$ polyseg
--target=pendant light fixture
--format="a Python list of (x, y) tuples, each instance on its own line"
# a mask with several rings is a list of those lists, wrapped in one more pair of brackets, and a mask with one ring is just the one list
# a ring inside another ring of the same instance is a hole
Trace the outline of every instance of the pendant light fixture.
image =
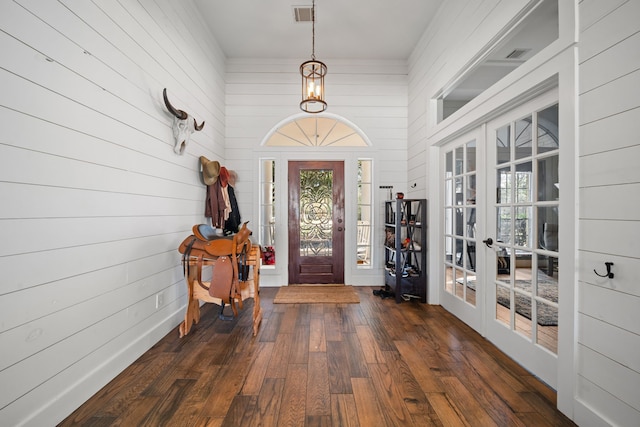
[(304, 62), (300, 67), (300, 71), (302, 78), (302, 100), (300, 103), (300, 108), (307, 113), (318, 113), (326, 110), (327, 104), (324, 100), (325, 93), (324, 78), (327, 72), (327, 67), (323, 62), (316, 60), (315, 55), (315, 0), (313, 0), (311, 16), (312, 24), (312, 53), (311, 60)]

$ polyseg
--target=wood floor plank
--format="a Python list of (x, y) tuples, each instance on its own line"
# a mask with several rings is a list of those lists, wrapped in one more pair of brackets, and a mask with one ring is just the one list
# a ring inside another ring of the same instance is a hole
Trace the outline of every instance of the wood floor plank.
[(240, 393), (243, 384), (250, 368), (253, 357), (253, 353), (237, 353), (235, 358), (232, 363), (221, 369), (215, 381), (215, 385), (210, 395), (204, 404), (202, 410), (202, 416), (213, 417), (224, 417), (226, 414), (232, 402), (234, 396)]
[(376, 391), (371, 378), (354, 378), (352, 381), (352, 388), (359, 422), (361, 427), (370, 426), (385, 426), (389, 425), (385, 418), (385, 413), (378, 399)]
[[(126, 410), (113, 419), (111, 426), (142, 425), (143, 421), (149, 412), (150, 408), (154, 407), (161, 398), (157, 396), (140, 396), (128, 405)], [(85, 425), (84, 423), (72, 424), (75, 425)]]
[(141, 425), (165, 425), (176, 411), (195, 382), (193, 379), (177, 379), (171, 386), (167, 392), (162, 398), (158, 400), (157, 404), (153, 406), (145, 418), (141, 423)]
[(399, 352), (384, 352), (385, 364), (388, 368), (392, 377), (395, 378), (396, 386), (408, 410), (411, 415), (426, 414), (433, 412), (424, 392), (420, 386), (411, 369)]
[(431, 393), (427, 393), (427, 397), (443, 426), (450, 427), (469, 427), (474, 426), (477, 424), (472, 424), (467, 421), (464, 416), (458, 408), (456, 404), (451, 401), (445, 392), (433, 392)]
[(332, 427), (332, 421), (330, 416), (326, 415), (307, 415), (305, 425), (305, 427)]
[[(271, 312), (270, 314), (266, 314), (259, 331), (259, 337), (260, 341), (275, 342), (280, 331), (280, 326), (282, 321), (283, 313)], [(283, 304), (282, 305), (278, 305), (281, 310), (285, 310), (287, 306)]]
[[(326, 337), (323, 318), (318, 318), (314, 317), (310, 319), (309, 352), (326, 352)], [(316, 306), (315, 304), (312, 306)]]
[(377, 317), (380, 314), (376, 314), (376, 317), (369, 318), (369, 326), (372, 333), (381, 351), (397, 350), (396, 349), (393, 343), (393, 340), (388, 332), (387, 324), (384, 320)]
[(349, 427), (360, 427), (355, 400), (353, 394), (331, 394), (331, 411), (332, 425), (334, 426)]
[(358, 325), (356, 328), (356, 333), (360, 342), (364, 357), (367, 364), (372, 363), (380, 363), (384, 362), (384, 357), (383, 353), (379, 347), (369, 327), (365, 325)]
[(316, 416), (331, 416), (331, 400), (329, 380), (329, 371), (326, 353), (312, 353), (309, 355), (308, 368), (308, 378), (306, 394), (306, 414)]
[(278, 419), (278, 426), (289, 427), (304, 425), (306, 416), (306, 402), (307, 380), (307, 365), (297, 365), (291, 364), (289, 367), (285, 381), (280, 409)]
[(279, 333), (292, 334), (294, 331), (298, 322), (299, 306), (298, 304), (294, 304), (290, 309), (285, 311), (283, 315), (279, 330)]
[(274, 349), (269, 364), (266, 375), (269, 378), (285, 378), (287, 373), (292, 343), (292, 334), (279, 334), (276, 339)]
[(494, 384), (501, 381), (497, 378), (487, 378), (491, 386), (479, 375), (475, 367), (470, 365), (460, 364), (456, 376), (460, 382), (494, 421), (498, 425), (520, 426), (521, 422), (517, 416), (517, 412), (530, 412), (533, 408), (522, 397), (522, 395), (509, 390), (509, 386), (499, 387), (495, 387)]
[(490, 427), (498, 425), (490, 416), (485, 408), (477, 401), (475, 397), (460, 381), (457, 377), (444, 377), (439, 380), (442, 381), (448, 396), (450, 397), (451, 401), (457, 402), (457, 406), (462, 413), (463, 413), (466, 420), (472, 420), (473, 424), (471, 425), (480, 425), (484, 427)]
[(326, 351), (329, 373), (330, 389), (331, 393), (336, 393), (341, 394), (348, 393), (352, 393), (351, 384), (352, 384), (349, 369), (349, 365), (345, 347), (343, 342), (339, 341), (329, 341), (327, 344), (327, 353)]
[(144, 395), (146, 389), (151, 384), (165, 371), (166, 367), (171, 365), (174, 361), (175, 356), (171, 354), (159, 354), (153, 364), (147, 365), (147, 369), (138, 372), (134, 375), (120, 375), (105, 387), (106, 393), (94, 401), (100, 402), (97, 408), (93, 408), (97, 415), (103, 416), (108, 415), (112, 415), (117, 416), (126, 411), (132, 400), (139, 396)]
[(428, 363), (429, 359), (424, 357), (417, 347), (406, 341), (396, 341), (395, 344), (407, 365), (408, 365), (421, 388), (424, 393), (440, 392), (444, 392), (442, 385), (438, 378), (431, 369), (431, 365)]
[(338, 304), (336, 308), (338, 316), (340, 320), (341, 330), (342, 333), (355, 333), (355, 324), (354, 320), (352, 307), (356, 307), (359, 305), (351, 304)]
[(253, 414), (252, 419), (245, 425), (252, 426), (266, 426), (264, 427), (278, 426), (278, 420), (282, 401), (285, 382), (285, 378), (265, 378), (263, 385), (258, 396), (257, 407)]
[(372, 295), (373, 287), (357, 288), (360, 304), (272, 304), (277, 288), (261, 289), (262, 324), (255, 338), (252, 331), (250, 300), (236, 319), (227, 322), (218, 318), (218, 306), (204, 304), (200, 321), (187, 336), (180, 338), (177, 327), (62, 422), (60, 426), (84, 425), (136, 426), (140, 425), (215, 426), (353, 426), (357, 427), (416, 426), (576, 426), (557, 410), (555, 392), (458, 319), (440, 307), (411, 302), (400, 304)]
[(396, 380), (386, 364), (375, 364), (368, 366), (371, 373), (371, 382), (376, 391), (376, 394), (381, 405), (385, 410), (385, 417), (390, 425), (410, 426), (413, 425), (413, 421), (404, 401), (404, 398), (400, 392), (396, 384)]
[(369, 375), (368, 368), (362, 347), (361, 348), (360, 342), (355, 332), (343, 333), (343, 341), (347, 357), (350, 377), (368, 377)]
[[(171, 417), (167, 425), (176, 424), (191, 425), (200, 421), (205, 403), (213, 391), (215, 386), (215, 382), (219, 374), (220, 366), (213, 366), (212, 369), (204, 371), (184, 398), (179, 406)], [(138, 425), (134, 423), (128, 425)]]
[(225, 415), (222, 425), (224, 427), (231, 427), (244, 425), (245, 421), (252, 419), (257, 405), (257, 396), (235, 395), (229, 409)]
[(274, 351), (275, 343), (269, 342), (260, 342), (257, 344), (258, 348), (257, 354), (251, 365), (241, 391), (241, 395), (258, 395), (264, 381), (271, 357)]
[(299, 324), (294, 329), (290, 357), (290, 363), (297, 364), (303, 364), (308, 363), (309, 357), (309, 344), (310, 336), (309, 325)]
[[(464, 357), (468, 360), (470, 369), (472, 367), (473, 376), (470, 372), (468, 375), (470, 379), (477, 375), (481, 381), (473, 381), (479, 394), (484, 390), (490, 390), (502, 401), (504, 401), (513, 412), (533, 412), (533, 408), (527, 401), (523, 399), (521, 394), (514, 390), (505, 379), (506, 375), (496, 375), (496, 372), (485, 364), (481, 363), (476, 352), (464, 351)], [(487, 387), (487, 383), (491, 384), (490, 388)]]
[(325, 305), (324, 319), (325, 331), (327, 341), (342, 341), (342, 321), (341, 317), (336, 309), (335, 305), (329, 306)]

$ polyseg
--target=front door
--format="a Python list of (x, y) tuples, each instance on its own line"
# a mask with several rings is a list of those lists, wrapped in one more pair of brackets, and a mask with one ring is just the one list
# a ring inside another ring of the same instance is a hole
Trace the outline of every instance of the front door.
[(289, 215), (288, 219), (289, 247), (289, 284), (344, 284), (344, 161), (289, 161), (288, 178), (289, 186), (288, 197)]

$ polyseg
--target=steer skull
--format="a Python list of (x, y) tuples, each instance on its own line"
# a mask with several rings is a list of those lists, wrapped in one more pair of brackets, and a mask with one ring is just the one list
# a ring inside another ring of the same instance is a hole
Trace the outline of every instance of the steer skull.
[(168, 100), (166, 87), (163, 91), (164, 102), (168, 110), (174, 115), (172, 127), (175, 140), (174, 153), (182, 155), (189, 142), (190, 137), (193, 132), (202, 130), (204, 126), (204, 121), (199, 126), (195, 119), (184, 111), (174, 108)]

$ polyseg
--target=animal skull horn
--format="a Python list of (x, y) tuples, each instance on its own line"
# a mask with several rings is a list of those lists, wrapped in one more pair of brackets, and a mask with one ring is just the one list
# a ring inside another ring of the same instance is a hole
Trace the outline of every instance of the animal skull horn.
[(173, 114), (174, 118), (172, 127), (175, 140), (174, 152), (177, 154), (182, 154), (189, 142), (190, 137), (193, 132), (202, 130), (205, 123), (203, 120), (202, 124), (198, 125), (196, 120), (184, 111), (176, 108), (169, 102), (166, 88), (164, 88), (163, 93), (164, 102), (169, 112)]

